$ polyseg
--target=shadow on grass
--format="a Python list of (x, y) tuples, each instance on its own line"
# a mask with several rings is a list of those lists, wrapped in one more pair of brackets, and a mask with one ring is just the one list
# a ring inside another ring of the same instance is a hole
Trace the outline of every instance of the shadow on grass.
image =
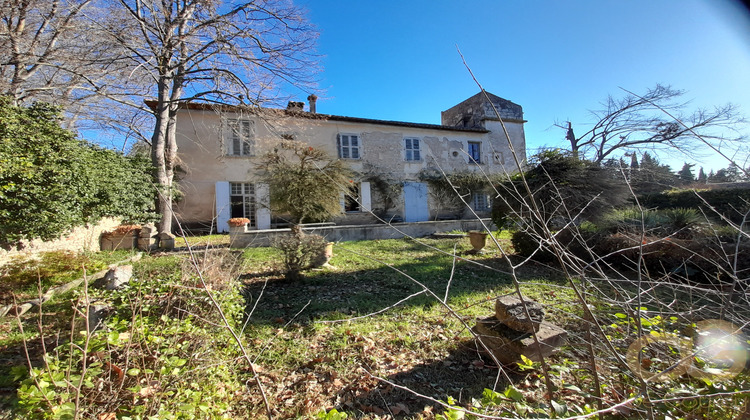
[[(325, 269), (307, 273), (305, 278), (296, 282), (288, 282), (278, 271), (272, 270), (243, 276), (246, 286), (244, 293), (249, 308), (256, 307), (249, 322), (260, 325), (282, 319), (289, 321), (309, 302), (307, 308), (294, 320), (298, 323), (306, 323), (313, 320), (327, 320), (366, 315), (392, 306), (424, 289), (404, 275), (405, 274), (420, 282), (442, 300), (449, 287), (449, 302), (454, 303), (462, 299), (465, 295), (492, 291), (509, 286), (512, 280), (509, 275), (462, 261), (457, 261), (454, 270), (452, 258), (443, 254), (418, 258), (412, 262), (394, 265), (400, 272), (384, 266), (354, 270)], [(438, 304), (435, 298), (426, 292), (400, 303), (399, 307), (426, 307)], [(486, 259), (482, 263), (498, 268), (505, 264), (501, 259)]]
[[(351, 384), (338, 393), (338, 403), (336, 409), (341, 412), (347, 412), (354, 418), (369, 418), (368, 414), (383, 415), (390, 415), (394, 418), (433, 418), (438, 414), (445, 414), (447, 408), (434, 400), (446, 403), (452, 399), (451, 405), (473, 411), (482, 411), (481, 404), (485, 388), (501, 393), (510, 386), (525, 390), (526, 404), (544, 403), (544, 389), (542, 375), (538, 370), (522, 371), (515, 365), (496, 366), (487, 355), (480, 351), (475, 341), (467, 339), (455, 342), (452, 351), (443, 357), (416, 364), (408, 369), (400, 370), (398, 366), (391, 370), (398, 371), (383, 377), (384, 382), (366, 374), (359, 380)], [(508, 399), (508, 410), (507, 415), (512, 415), (512, 402)]]

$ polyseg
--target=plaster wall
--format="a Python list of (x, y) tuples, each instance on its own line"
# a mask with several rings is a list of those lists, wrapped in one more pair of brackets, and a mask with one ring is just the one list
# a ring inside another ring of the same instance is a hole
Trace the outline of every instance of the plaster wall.
[[(365, 181), (372, 177), (379, 177), (391, 184), (419, 180), (419, 172), (426, 168), (440, 168), (447, 173), (459, 171), (482, 171), (492, 173), (515, 170), (503, 132), (463, 131), (361, 122), (343, 121), (295, 116), (281, 111), (240, 114), (233, 112), (189, 109), (178, 112), (177, 127), (178, 155), (183, 173), (178, 178), (183, 197), (176, 208), (179, 219), (185, 223), (209, 223), (215, 216), (215, 183), (219, 181), (240, 182), (259, 182), (257, 168), (263, 154), (277, 146), (284, 137), (291, 137), (326, 152), (333, 157), (337, 156), (337, 134), (357, 134), (360, 140), (360, 159), (346, 159), (347, 164), (356, 174), (355, 182)], [(254, 156), (226, 156), (221, 123), (228, 118), (247, 118), (253, 122)], [(421, 161), (405, 161), (404, 137), (414, 137), (421, 140)], [(341, 215), (336, 223), (372, 223), (372, 215), (354, 214)], [(481, 143), (481, 164), (471, 163), (466, 151), (470, 141)], [(515, 144), (523, 145), (523, 125), (519, 123), (505, 123)], [(372, 188), (372, 208), (381, 209), (384, 216), (394, 215), (400, 211), (383, 209), (380, 191)], [(396, 196), (393, 207), (397, 209), (404, 204)]]

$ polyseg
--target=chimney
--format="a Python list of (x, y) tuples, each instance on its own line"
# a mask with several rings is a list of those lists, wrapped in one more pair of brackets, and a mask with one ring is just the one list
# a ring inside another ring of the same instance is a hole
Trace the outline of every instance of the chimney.
[(314, 94), (312, 94), (307, 97), (307, 98), (309, 102), (309, 112), (312, 113), (316, 113), (316, 106), (317, 96)]
[(287, 107), (287, 111), (297, 112), (299, 111), (303, 111), (304, 107), (304, 103), (303, 102), (289, 101)]

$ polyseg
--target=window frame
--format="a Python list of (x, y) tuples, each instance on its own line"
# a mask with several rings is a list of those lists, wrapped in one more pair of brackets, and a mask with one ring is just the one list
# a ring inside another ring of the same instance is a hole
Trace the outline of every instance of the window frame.
[[(255, 156), (255, 138), (254, 121), (246, 118), (226, 118), (224, 125), (224, 141), (226, 156), (235, 157), (248, 157)], [(238, 148), (241, 150), (236, 150)]]
[(410, 162), (418, 162), (422, 161), (421, 154), (421, 139), (418, 137), (404, 137), (403, 141), (404, 149), (404, 157), (405, 161)]
[[(257, 203), (258, 189), (255, 184), (246, 182), (229, 182), (229, 191), (230, 217), (244, 217), (250, 220), (249, 226), (253, 227), (257, 227), (257, 220), (256, 213), (258, 208)], [(237, 204), (241, 204), (242, 208), (241, 215), (235, 213), (236, 207)], [(235, 201), (236, 196), (240, 198), (240, 201)]]
[[(481, 157), (482, 141), (467, 141), (467, 153), (469, 157), (470, 163), (481, 164)], [(471, 146), (476, 146), (476, 153), (472, 152), (473, 147)]]
[[(487, 192), (483, 192), (472, 192), (472, 210), (480, 212), (486, 212), (491, 210), (491, 197)], [(480, 206), (483, 202), (484, 206)]]
[[(337, 148), (338, 158), (343, 159), (360, 160), (362, 155), (362, 142), (360, 134), (350, 133), (337, 133)], [(356, 145), (352, 145), (352, 138), (356, 139)], [(345, 146), (345, 138), (347, 143)], [(352, 156), (356, 154), (356, 158)]]

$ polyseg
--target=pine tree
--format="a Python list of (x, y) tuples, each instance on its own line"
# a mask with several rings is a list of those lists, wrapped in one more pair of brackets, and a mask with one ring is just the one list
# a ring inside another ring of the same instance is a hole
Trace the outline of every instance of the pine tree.
[(707, 176), (704, 171), (703, 167), (700, 167), (698, 176), (697, 181), (700, 183), (707, 183)]
[(741, 171), (738, 166), (734, 163), (730, 163), (726, 170), (727, 174), (728, 182), (737, 182), (741, 181), (742, 176)]
[(656, 158), (651, 156), (648, 152), (645, 152), (641, 159), (639, 171), (633, 172), (631, 181), (634, 191), (639, 194), (657, 193), (671, 188), (677, 185), (679, 181), (678, 177), (674, 174), (669, 166), (661, 164)]
[(681, 170), (677, 173), (677, 177), (685, 184), (688, 184), (695, 181), (695, 176), (692, 171), (692, 167), (696, 165), (685, 162)]
[(638, 170), (640, 167), (636, 153), (633, 153), (631, 156), (631, 161), (630, 168), (634, 170)]

